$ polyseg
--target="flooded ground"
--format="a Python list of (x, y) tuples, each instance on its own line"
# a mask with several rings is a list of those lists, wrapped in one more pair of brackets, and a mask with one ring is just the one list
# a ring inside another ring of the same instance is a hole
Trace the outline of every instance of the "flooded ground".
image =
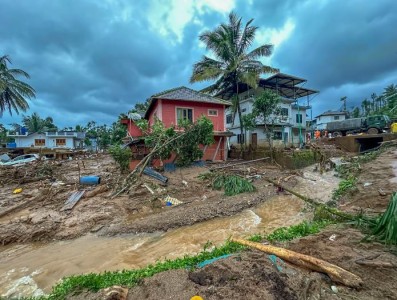
[(99, 237), (92, 235), (85, 236), (74, 240), (57, 242), (46, 244), (37, 243), (28, 245), (20, 245), (4, 247), (0, 254), (0, 259), (2, 263), (0, 267), (0, 293), (4, 296), (10, 296), (15, 293), (34, 294), (48, 293), (53, 285), (62, 277), (74, 274), (136, 268), (141, 267), (160, 259), (177, 257), (198, 252), (203, 249), (204, 244), (208, 241), (218, 244), (223, 243), (230, 235), (238, 236), (269, 231), (277, 227), (299, 223), (305, 216), (301, 211), (304, 205), (293, 196), (282, 195), (272, 199), (252, 210), (247, 210), (231, 217), (219, 218), (186, 227), (182, 227), (165, 233), (157, 233), (133, 235), (127, 235), (115, 237)]
[[(138, 268), (165, 258), (174, 258), (199, 252), (209, 240), (214, 244), (221, 244), (230, 236), (245, 236), (257, 233), (270, 232), (276, 228), (296, 224), (307, 218), (308, 214), (304, 212), (304, 203), (292, 195), (281, 194), (270, 198), (256, 206), (242, 211), (232, 216), (215, 218), (188, 226), (184, 226), (162, 232), (117, 235), (113, 237), (101, 236), (91, 234), (72, 240), (10, 245), (0, 247), (0, 295), (7, 297), (23, 295), (38, 295), (50, 292), (52, 286), (63, 277), (78, 274)], [(326, 202), (339, 181), (331, 172), (321, 175), (308, 169), (299, 176), (293, 175), (283, 180), (284, 184), (293, 177), (297, 183), (294, 189), (299, 192)], [(274, 188), (262, 180), (262, 185)], [(240, 198), (247, 198), (246, 194), (242, 194)]]

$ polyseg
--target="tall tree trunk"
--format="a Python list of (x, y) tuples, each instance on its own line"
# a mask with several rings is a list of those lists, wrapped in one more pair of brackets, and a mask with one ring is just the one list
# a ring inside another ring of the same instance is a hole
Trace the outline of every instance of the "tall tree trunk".
[(242, 157), (242, 155), (244, 148), (244, 141), (246, 137), (244, 135), (244, 130), (242, 122), (242, 116), (240, 104), (239, 97), (238, 80), (236, 83), (236, 92), (237, 110), (239, 118), (240, 130), (240, 137), (241, 135), (240, 142), (240, 154)]

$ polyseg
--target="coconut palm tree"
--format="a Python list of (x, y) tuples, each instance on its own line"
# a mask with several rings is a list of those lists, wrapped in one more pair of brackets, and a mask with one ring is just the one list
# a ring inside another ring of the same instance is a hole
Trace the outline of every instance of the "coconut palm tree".
[(391, 84), (385, 88), (383, 93), (385, 100), (386, 102), (387, 100), (387, 105), (389, 109), (394, 107), (397, 103), (397, 85), (393, 84)]
[[(190, 83), (212, 80), (216, 82), (205, 90), (216, 95), (220, 95), (228, 91), (232, 91), (233, 114), (238, 113), (240, 124), (241, 135), (243, 135), (242, 118), (239, 97), (239, 83), (243, 83), (255, 89), (258, 83), (260, 74), (265, 73), (275, 73), (279, 70), (263, 65), (259, 60), (261, 57), (270, 56), (274, 47), (270, 44), (262, 45), (248, 52), (249, 48), (253, 44), (256, 32), (258, 27), (251, 25), (253, 19), (249, 20), (243, 27), (242, 20), (233, 12), (229, 14), (229, 22), (221, 24), (212, 31), (207, 31), (200, 35), (199, 39), (206, 45), (207, 50), (210, 50), (215, 58), (205, 56), (193, 66), (193, 71), (190, 79)], [(243, 144), (243, 139), (240, 143)]]
[(32, 133), (36, 132), (51, 131), (56, 131), (57, 127), (54, 125), (53, 120), (50, 116), (44, 119), (41, 118), (38, 113), (34, 112), (31, 116), (23, 116), (22, 122), (24, 126), (29, 130), (27, 131)]
[(26, 78), (30, 78), (28, 73), (20, 69), (9, 69), (6, 63), (11, 63), (9, 56), (2, 56), (0, 59), (0, 117), (4, 111), (8, 110), (11, 115), (14, 110), (18, 115), (19, 110), (26, 111), (29, 107), (28, 103), (25, 99), (30, 99), (35, 97), (35, 90), (29, 85), (15, 78), (18, 76), (22, 76)]
[(370, 111), (371, 103), (368, 99), (364, 99), (362, 102), (362, 105), (361, 103), (364, 113), (365, 111), (364, 115), (367, 116), (369, 115)]

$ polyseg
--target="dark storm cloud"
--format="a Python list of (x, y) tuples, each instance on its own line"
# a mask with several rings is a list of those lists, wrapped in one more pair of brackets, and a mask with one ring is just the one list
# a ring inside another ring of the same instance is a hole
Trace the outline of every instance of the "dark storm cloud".
[(397, 28), (397, 1), (388, 0), (374, 1), (365, 1), (353, 0), (351, 1), (276, 1), (265, 10), (264, 6), (269, 4), (268, 1), (255, 1), (252, 7), (247, 9), (256, 15), (256, 21), (273, 27), (278, 22), (280, 27), (289, 18), (294, 22), (295, 28), (289, 39), (276, 48), (273, 56), (272, 63), (284, 72), (308, 79), (307, 86), (320, 90), (321, 94), (316, 97), (313, 103), (315, 110), (334, 109), (340, 109), (340, 97), (347, 95), (351, 105), (359, 105), (360, 101), (369, 96), (373, 92), (381, 93), (385, 86), (396, 82), (397, 64), (397, 31), (393, 28)]
[[(144, 13), (147, 8), (144, 0), (138, 4), (120, 1), (74, 1), (36, 1), (34, 6), (31, 1), (5, 1), (0, 12), (0, 34), (2, 38), (0, 46), (0, 54), (9, 54), (14, 62), (14, 66), (26, 70), (33, 78), (28, 82), (37, 90), (37, 99), (31, 102), (31, 109), (27, 114), (37, 110), (41, 116), (51, 115), (62, 126), (75, 124), (98, 118), (97, 122), (109, 122), (115, 121), (119, 113), (128, 111), (137, 102), (142, 102), (151, 95), (165, 89), (188, 83), (192, 62), (199, 57), (200, 48), (196, 50), (198, 26), (193, 24), (186, 26), (184, 31), (185, 37), (181, 44), (175, 44), (169, 39), (149, 30), (149, 21)], [(123, 9), (130, 10), (132, 18), (123, 19)], [(2, 123), (13, 123), (10, 117), (4, 115)]]
[[(169, 10), (164, 10), (164, 20), (159, 20), (158, 29), (153, 29), (152, 18), (148, 12), (151, 1), (104, 0), (98, 1), (2, 0), (0, 12), (0, 55), (9, 54), (13, 60), (14, 66), (25, 70), (33, 77), (29, 82), (37, 91), (37, 99), (31, 102), (31, 109), (28, 114), (37, 111), (42, 117), (51, 115), (62, 127), (95, 120), (99, 123), (110, 123), (116, 119), (119, 113), (129, 110), (133, 105), (162, 90), (189, 84), (192, 66), (205, 53), (205, 49), (198, 47), (198, 35), (205, 29), (212, 29), (220, 23), (226, 21), (226, 16), (206, 7), (203, 14), (196, 13), (195, 17), (201, 24), (190, 22), (184, 27), (182, 42), (177, 42), (177, 35), (171, 32), (165, 37), (158, 32), (166, 21)], [(316, 1), (242, 0), (237, 2), (236, 11), (246, 21), (251, 18), (255, 19), (254, 24), (260, 27), (280, 29), (290, 19), (296, 26), (290, 37), (275, 49), (271, 64), (284, 72), (309, 79), (307, 85), (322, 92), (312, 101), (316, 112), (326, 109), (339, 109), (341, 96), (348, 96), (351, 105), (357, 103), (374, 92), (380, 92), (386, 85), (397, 82), (397, 16), (397, 1), (392, 0), (368, 1)], [(19, 118), (4, 115), (0, 123), (14, 123)], [(193, 88), (201, 88), (205, 84), (194, 84)], [(157, 5), (170, 5), (167, 0)]]

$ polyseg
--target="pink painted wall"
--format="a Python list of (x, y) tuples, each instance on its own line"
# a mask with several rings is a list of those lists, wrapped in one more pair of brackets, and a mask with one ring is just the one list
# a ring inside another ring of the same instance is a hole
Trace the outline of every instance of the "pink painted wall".
[(139, 137), (143, 135), (142, 132), (136, 125), (132, 120), (128, 119), (123, 119), (122, 118), (121, 123), (127, 125), (127, 129), (131, 136), (134, 137)]
[[(162, 117), (161, 119), (166, 127), (169, 127), (176, 124), (176, 107), (193, 109), (193, 122), (197, 120), (201, 115), (204, 115), (212, 121), (214, 125), (214, 131), (225, 131), (224, 112), (224, 105), (220, 104), (207, 103), (186, 101), (180, 100), (169, 100), (161, 99), (161, 109)], [(217, 116), (208, 116), (208, 109), (217, 110), (218, 113)], [(153, 108), (148, 119), (153, 118), (154, 111), (157, 109)]]

